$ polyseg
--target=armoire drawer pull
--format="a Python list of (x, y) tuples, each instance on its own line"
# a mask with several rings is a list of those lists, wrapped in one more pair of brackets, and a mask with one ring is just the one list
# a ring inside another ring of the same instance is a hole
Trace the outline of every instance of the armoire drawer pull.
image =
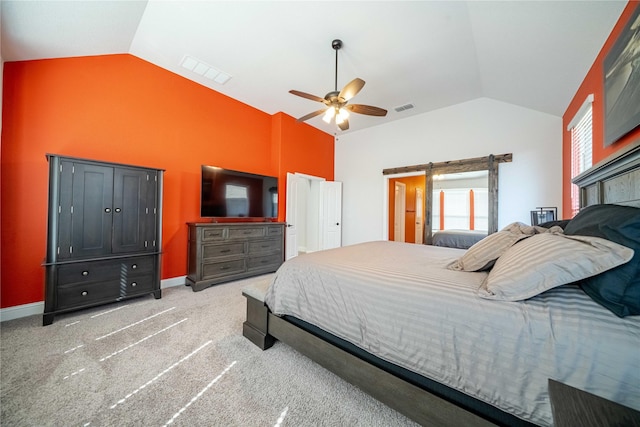
[(137, 285), (137, 283), (136, 282), (132, 282), (131, 285), (131, 287), (136, 287)]
[(137, 269), (137, 264), (133, 264), (131, 268), (133, 269)]
[(86, 291), (84, 291), (80, 294), (83, 296), (87, 296), (88, 294), (88, 292)]
[(82, 271), (82, 276), (88, 276), (89, 272), (85, 270), (86, 271)]

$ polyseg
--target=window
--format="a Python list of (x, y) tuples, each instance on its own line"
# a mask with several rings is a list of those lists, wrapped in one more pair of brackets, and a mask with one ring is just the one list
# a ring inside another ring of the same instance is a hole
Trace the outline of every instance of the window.
[[(592, 166), (592, 110), (593, 96), (591, 93), (587, 98), (567, 128), (571, 133), (571, 177), (572, 179)], [(575, 184), (571, 184), (571, 201), (572, 217), (576, 215), (579, 210), (579, 189)]]

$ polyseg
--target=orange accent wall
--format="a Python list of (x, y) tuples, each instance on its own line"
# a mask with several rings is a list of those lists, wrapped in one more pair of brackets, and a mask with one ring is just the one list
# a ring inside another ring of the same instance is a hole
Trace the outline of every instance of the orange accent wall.
[(593, 134), (593, 143), (592, 152), (594, 164), (613, 154), (624, 147), (640, 138), (640, 127), (638, 127), (621, 139), (608, 147), (604, 147), (604, 59), (609, 51), (616, 41), (636, 7), (640, 7), (638, 1), (629, 1), (585, 78), (563, 116), (563, 147), (562, 151), (563, 159), (563, 218), (571, 218), (571, 200), (570, 196), (571, 176), (571, 133), (565, 129), (584, 102), (589, 94), (594, 94), (594, 100), (592, 106)]
[(275, 174), (280, 177), (280, 196), (279, 219), (284, 220), (286, 172), (301, 172), (334, 179), (334, 137), (305, 124), (301, 124), (285, 114), (270, 115), (133, 56), (127, 54), (4, 63), (1, 168), (1, 257), (0, 308), (42, 301), (44, 297), (44, 270), (41, 266), (46, 252), (48, 169), (45, 153), (50, 153), (165, 169), (163, 217), (163, 258), (162, 279), (186, 275), (187, 222), (199, 221), (200, 165), (207, 164), (256, 173)]

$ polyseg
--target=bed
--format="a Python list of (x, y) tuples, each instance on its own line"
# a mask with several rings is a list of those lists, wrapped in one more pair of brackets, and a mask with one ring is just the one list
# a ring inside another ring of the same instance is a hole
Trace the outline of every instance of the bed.
[[(482, 264), (482, 257), (473, 258), (475, 247), (468, 250), (387, 242), (373, 242), (300, 256), (284, 263), (265, 293), (247, 291), (247, 317), (242, 334), (266, 350), (277, 339), (294, 348), (386, 404), (423, 425), (553, 425), (553, 412), (548, 393), (548, 380), (558, 381), (640, 410), (640, 320), (637, 293), (640, 278), (635, 270), (629, 275), (630, 268), (640, 268), (640, 240), (622, 245), (614, 237), (591, 235), (586, 226), (603, 209), (620, 209), (637, 219), (635, 210), (614, 205), (640, 206), (640, 147), (637, 143), (615, 158), (607, 159), (577, 178), (585, 212), (578, 222), (568, 224), (563, 233), (555, 230), (519, 238), (493, 262), (491, 270), (469, 271), (474, 264)], [(521, 268), (525, 261), (558, 258), (545, 250), (525, 258), (522, 250), (549, 241), (562, 242), (559, 248), (572, 255), (563, 245), (576, 245), (598, 252), (587, 264), (579, 252), (570, 264), (577, 270), (593, 268), (593, 272), (568, 272), (560, 265), (539, 283), (531, 280), (518, 280), (515, 295), (512, 286), (495, 278), (541, 270), (537, 267)], [(616, 274), (620, 271), (637, 280), (630, 285), (631, 307), (620, 308), (600, 293), (602, 281), (619, 286)], [(622, 234), (627, 237), (629, 230), (640, 230), (640, 220), (634, 220)], [(520, 283), (529, 283), (528, 289), (520, 289)], [(637, 243), (637, 252), (628, 249)], [(625, 223), (614, 218), (613, 223)]]
[(483, 238), (487, 236), (487, 231), (449, 229), (451, 230), (441, 230), (434, 232), (432, 239), (432, 245), (437, 246), (465, 249), (469, 248)]

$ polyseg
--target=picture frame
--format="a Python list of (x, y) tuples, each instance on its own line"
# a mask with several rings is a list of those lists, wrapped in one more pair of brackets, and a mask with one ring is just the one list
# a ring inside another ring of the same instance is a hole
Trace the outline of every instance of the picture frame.
[(537, 207), (536, 210), (531, 211), (531, 225), (535, 226), (546, 222), (553, 221), (557, 220), (557, 207)]
[(613, 46), (605, 57), (603, 66), (604, 70), (604, 147), (608, 146), (614, 143), (640, 125), (640, 6), (636, 6), (635, 10)]

